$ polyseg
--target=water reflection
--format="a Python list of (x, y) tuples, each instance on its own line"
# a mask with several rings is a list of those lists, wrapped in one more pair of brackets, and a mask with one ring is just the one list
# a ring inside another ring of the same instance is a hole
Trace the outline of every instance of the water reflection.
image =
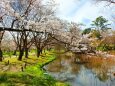
[(68, 82), (73, 86), (115, 86), (115, 75), (114, 77), (115, 69), (115, 63), (114, 59), (105, 59), (100, 57), (88, 55), (78, 55), (76, 56), (75, 54), (69, 53), (65, 53), (67, 54), (58, 55), (57, 59), (51, 63), (44, 67), (47, 71), (47, 72), (58, 80), (66, 82)]

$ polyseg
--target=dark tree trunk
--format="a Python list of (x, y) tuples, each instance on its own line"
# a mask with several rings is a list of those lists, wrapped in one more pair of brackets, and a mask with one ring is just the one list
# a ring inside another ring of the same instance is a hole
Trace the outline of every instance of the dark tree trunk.
[(18, 49), (18, 48), (17, 46), (13, 54), (14, 55), (16, 55), (16, 53)]
[(25, 58), (28, 58), (28, 53), (29, 49), (27, 48), (25, 48)]
[(18, 61), (19, 59), (21, 61), (24, 53), (24, 49), (21, 49), (19, 53)]
[(3, 58), (3, 54), (1, 48), (0, 49), (0, 60), (1, 62)]
[(37, 49), (37, 57), (39, 57), (42, 52), (42, 49), (38, 48)]
[(3, 37), (5, 31), (1, 32), (3, 31), (0, 31), (0, 61), (4, 60), (3, 59), (3, 53), (1, 48), (1, 44)]

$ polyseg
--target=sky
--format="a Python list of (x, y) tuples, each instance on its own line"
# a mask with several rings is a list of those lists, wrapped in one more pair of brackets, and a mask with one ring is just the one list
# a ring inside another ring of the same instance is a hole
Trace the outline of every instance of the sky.
[(113, 11), (112, 7), (114, 6), (110, 5), (112, 6), (106, 6), (108, 5), (106, 2), (106, 5), (103, 1), (103, 3), (97, 3), (90, 0), (55, 0), (55, 1), (57, 4), (57, 16), (65, 20), (72, 21), (73, 21), (77, 23), (82, 23), (86, 25), (87, 27), (90, 26), (91, 22), (97, 18), (98, 16), (102, 16), (106, 18), (106, 19), (110, 21), (111, 24), (113, 20), (112, 21), (113, 12), (115, 12), (115, 11)]

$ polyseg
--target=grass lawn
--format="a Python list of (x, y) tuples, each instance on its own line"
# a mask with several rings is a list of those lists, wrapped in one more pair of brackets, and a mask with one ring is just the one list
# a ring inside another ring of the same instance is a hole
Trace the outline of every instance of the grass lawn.
[(0, 86), (68, 86), (67, 84), (56, 81), (56, 80), (45, 72), (45, 71), (41, 68), (45, 65), (49, 63), (55, 59), (56, 57), (54, 52), (52, 51), (50, 52), (46, 51), (46, 52), (42, 54), (38, 59), (33, 52), (28, 53), (30, 54), (30, 55), (28, 59), (23, 58), (23, 60), (22, 61), (18, 61), (16, 57), (15, 56), (7, 57), (3, 60), (4, 61), (0, 63), (0, 68), (1, 66), (0, 73)]

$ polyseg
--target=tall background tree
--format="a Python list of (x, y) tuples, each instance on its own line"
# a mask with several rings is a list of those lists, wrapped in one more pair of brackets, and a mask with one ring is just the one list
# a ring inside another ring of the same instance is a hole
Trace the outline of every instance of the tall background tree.
[(104, 16), (100, 16), (96, 18), (91, 25), (94, 27), (91, 27), (97, 29), (95, 30), (100, 30), (105, 31), (109, 29), (111, 29), (107, 26), (111, 24), (108, 24), (108, 20), (103, 17)]
[(92, 28), (96, 29), (94, 30), (93, 30), (92, 34), (94, 35), (92, 36), (98, 37), (96, 38), (101, 39), (103, 35), (102, 34), (102, 33), (106, 33), (109, 29), (112, 29), (108, 26), (111, 24), (109, 24), (107, 19), (106, 19), (102, 16), (97, 17), (94, 21), (93, 21), (91, 25), (92, 25)]

